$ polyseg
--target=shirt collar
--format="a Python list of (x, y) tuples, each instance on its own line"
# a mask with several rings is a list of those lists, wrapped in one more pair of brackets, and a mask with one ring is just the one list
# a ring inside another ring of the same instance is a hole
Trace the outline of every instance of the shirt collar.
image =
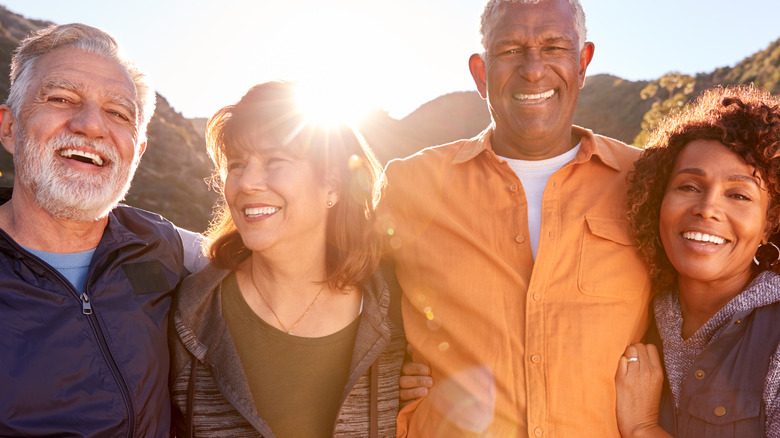
[[(580, 163), (588, 161), (595, 155), (606, 165), (616, 170), (620, 170), (620, 165), (613, 152), (603, 141), (596, 141), (596, 137), (592, 131), (588, 129), (573, 125), (572, 130), (573, 134), (581, 137), (581, 147), (574, 160), (575, 163)], [(455, 164), (463, 163), (474, 158), (484, 151), (492, 150), (490, 141), (493, 133), (493, 127), (492, 125), (473, 138), (463, 141), (458, 151), (453, 158), (452, 163)]]

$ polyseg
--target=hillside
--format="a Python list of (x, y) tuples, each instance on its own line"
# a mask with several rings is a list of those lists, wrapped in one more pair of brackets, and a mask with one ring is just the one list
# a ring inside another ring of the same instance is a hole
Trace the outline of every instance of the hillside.
[[(211, 166), (206, 154), (203, 136), (207, 119), (186, 119), (164, 98), (158, 95), (157, 109), (149, 127), (148, 146), (127, 199), (128, 204), (160, 213), (179, 225), (198, 231), (204, 230), (210, 218), (212, 206), (217, 198), (204, 181), (209, 175)], [(382, 162), (409, 155), (425, 147), (474, 136), (486, 127), (490, 120), (485, 102), (474, 91), (450, 93), (428, 102), (401, 120), (392, 119), (386, 112), (376, 111), (364, 119), (359, 128), (374, 149)], [(586, 79), (574, 117), (575, 123), (592, 129), (596, 132), (631, 143), (641, 130), (641, 123), (653, 100), (642, 100), (639, 92), (652, 81), (630, 81), (609, 75), (595, 75)], [(780, 94), (780, 39), (765, 49), (745, 59), (734, 67), (724, 67), (696, 76), (693, 97), (704, 89), (720, 83), (727, 84), (753, 83)], [(0, 6), (0, 100), (5, 100), (8, 90), (8, 73), (11, 51), (30, 30), (46, 26), (46, 22), (27, 19)], [(0, 154), (0, 185), (11, 185), (13, 180), (12, 157), (3, 150)]]

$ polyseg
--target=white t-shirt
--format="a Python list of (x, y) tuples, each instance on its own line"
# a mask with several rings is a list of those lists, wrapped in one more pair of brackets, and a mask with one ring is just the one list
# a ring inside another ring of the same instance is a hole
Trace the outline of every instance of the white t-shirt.
[(512, 170), (516, 173), (520, 180), (527, 199), (527, 208), (529, 231), (529, 235), (533, 256), (536, 257), (539, 241), (541, 222), (541, 208), (544, 190), (549, 179), (555, 172), (574, 159), (581, 146), (580, 142), (575, 147), (561, 155), (548, 159), (532, 161), (513, 159), (498, 156), (499, 158), (505, 160)]

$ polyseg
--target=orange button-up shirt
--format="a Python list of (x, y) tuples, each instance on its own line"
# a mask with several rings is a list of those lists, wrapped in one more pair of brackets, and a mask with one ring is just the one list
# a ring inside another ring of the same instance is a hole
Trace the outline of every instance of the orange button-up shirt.
[(393, 161), (387, 167), (388, 186), (378, 214), (403, 292), (402, 308), (407, 339), (414, 349), (414, 361), (430, 364), (435, 383), (428, 397), (406, 406), (399, 415), (399, 435), (424, 438), (461, 436), (514, 437), (619, 437), (615, 414), (614, 377), (620, 355), (629, 344), (639, 341), (645, 330), (649, 290), (648, 274), (631, 241), (625, 211), (626, 175), (640, 151), (576, 126), (573, 133), (583, 139), (575, 159), (553, 174), (544, 190), (539, 248), (534, 261), (529, 241), (526, 198), (519, 177), (490, 149), (491, 128), (472, 139), (427, 149), (406, 159)]

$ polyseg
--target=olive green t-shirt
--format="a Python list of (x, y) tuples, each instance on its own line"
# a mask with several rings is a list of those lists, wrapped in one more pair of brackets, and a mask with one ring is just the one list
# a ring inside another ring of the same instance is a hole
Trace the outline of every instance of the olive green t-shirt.
[(222, 306), (227, 325), (236, 347), (253, 396), (257, 411), (278, 438), (303, 437), (331, 437), (339, 406), (339, 402), (348, 378), (351, 360), (359, 322), (359, 317), (345, 328), (333, 334), (318, 338), (305, 338), (285, 333), (270, 325), (256, 315), (243, 298), (237, 284), (235, 274), (231, 274), (224, 280), (222, 290)]

